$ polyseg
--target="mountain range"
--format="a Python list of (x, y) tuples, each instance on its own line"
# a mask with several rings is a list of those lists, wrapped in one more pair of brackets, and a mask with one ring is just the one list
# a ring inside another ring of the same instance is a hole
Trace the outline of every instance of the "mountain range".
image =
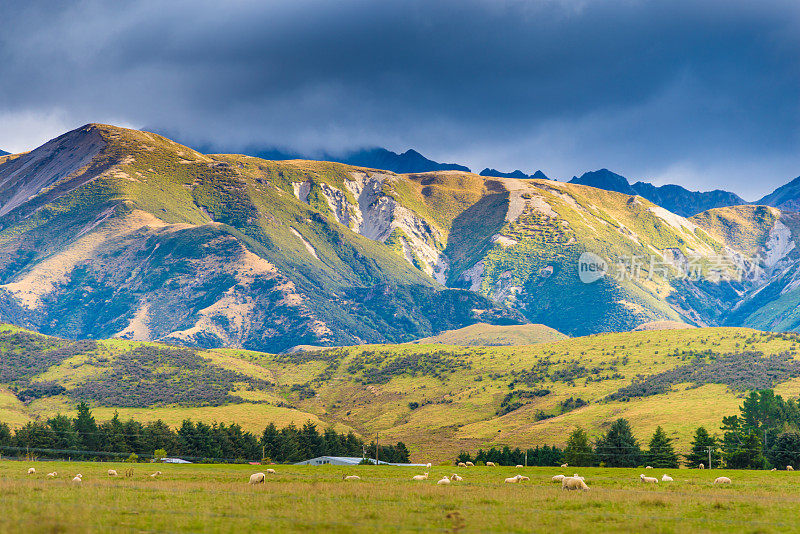
[[(274, 161), (243, 155), (206, 155), (153, 133), (91, 123), (58, 137), (30, 152), (0, 157), (0, 320), (66, 338), (118, 338), (161, 341), (203, 347), (239, 347), (276, 353), (297, 345), (337, 345), (404, 342), (475, 324), (541, 324), (571, 336), (632, 329), (650, 321), (676, 321), (699, 326), (727, 325), (789, 331), (800, 327), (800, 316), (794, 311), (800, 301), (800, 214), (772, 207), (743, 204), (710, 209), (686, 218), (640, 195), (605, 189), (624, 185), (624, 178), (604, 170), (567, 183), (550, 180), (488, 177), (454, 169), (405, 174), (332, 162), (302, 160)], [(588, 256), (597, 278), (581, 279), (578, 270)]]
[(504, 173), (495, 169), (485, 168), (479, 173), (481, 176), (524, 179), (549, 179), (541, 170), (536, 170), (533, 174), (529, 175), (520, 170), (516, 170), (509, 173)]
[[(570, 182), (631, 195), (639, 195), (681, 216), (688, 217), (713, 208), (747, 204), (745, 200), (734, 193), (722, 190), (716, 190), (705, 192), (691, 191), (681, 186), (673, 184), (658, 186), (642, 181), (631, 184), (628, 179), (607, 169), (585, 172), (581, 177), (573, 177)], [(326, 152), (311, 154), (274, 147), (267, 148), (253, 145), (237, 150), (238, 153), (269, 160), (281, 161), (290, 160), (318, 160), (336, 162), (357, 166), (391, 171), (397, 174), (452, 170), (471, 172), (469, 167), (454, 163), (442, 163), (429, 159), (413, 149), (400, 153), (377, 147), (360, 149), (340, 154)], [(800, 205), (790, 205), (777, 197), (791, 198), (800, 196), (800, 176), (796, 184), (792, 182), (754, 203), (773, 206), (790, 211), (798, 211)], [(526, 179), (549, 179), (541, 169), (529, 175), (518, 169), (511, 172), (503, 172), (493, 168), (484, 168), (478, 175), (488, 177)], [(211, 145), (194, 147), (201, 153), (209, 154), (220, 151)], [(164, 129), (156, 131), (169, 137), (170, 133)]]
[(731, 206), (747, 204), (748, 203), (736, 194), (721, 190), (717, 190), (706, 192), (695, 192), (677, 185), (656, 186), (646, 182), (637, 182), (631, 185), (626, 178), (606, 169), (588, 172), (579, 177), (575, 177), (569, 182), (594, 187), (610, 191), (614, 191), (629, 195), (639, 195), (672, 212), (685, 217), (689, 217), (710, 209)]
[(9, 153), (10, 152), (6, 152), (0, 149), (0, 156), (8, 155)]

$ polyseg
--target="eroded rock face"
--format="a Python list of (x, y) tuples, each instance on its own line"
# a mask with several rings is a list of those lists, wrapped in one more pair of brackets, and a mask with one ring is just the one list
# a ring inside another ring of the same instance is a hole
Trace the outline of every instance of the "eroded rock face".
[[(407, 262), (418, 268), (442, 284), (446, 282), (449, 266), (448, 258), (442, 253), (443, 239), (439, 231), (422, 218), (383, 192), (384, 181), (392, 178), (392, 175), (359, 171), (353, 171), (350, 179), (345, 181), (345, 192), (326, 183), (319, 183), (320, 191), (326, 200), (332, 214), (339, 223), (367, 238), (384, 243), (388, 241)], [(295, 197), (306, 203), (311, 181), (293, 183)]]

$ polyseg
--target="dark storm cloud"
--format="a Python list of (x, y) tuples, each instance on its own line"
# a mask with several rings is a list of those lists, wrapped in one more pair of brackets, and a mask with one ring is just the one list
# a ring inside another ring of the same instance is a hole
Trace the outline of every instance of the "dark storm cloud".
[(476, 167), (542, 169), (559, 177), (607, 166), (631, 177), (680, 182), (694, 188), (726, 187), (751, 197), (799, 173), (800, 51), (800, 4), (790, 0), (757, 2), (660, 0), (554, 1), (296, 1), (288, 2), (137, 2), (122, 6), (90, 1), (67, 7), (59, 3), (4, 7), (0, 26), (0, 147), (18, 149), (82, 122), (103, 121), (171, 130), (189, 142), (210, 143), (229, 149), (254, 144), (337, 151), (369, 144), (397, 149), (415, 147), (435, 159), (457, 161)]

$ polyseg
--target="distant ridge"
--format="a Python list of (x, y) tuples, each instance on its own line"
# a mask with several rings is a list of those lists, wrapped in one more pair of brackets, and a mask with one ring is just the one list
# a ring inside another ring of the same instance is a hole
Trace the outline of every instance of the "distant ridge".
[[(585, 173), (580, 177), (573, 177), (570, 183), (580, 184), (630, 195), (639, 195), (672, 212), (685, 217), (689, 217), (713, 208), (748, 204), (745, 200), (733, 193), (721, 190), (716, 190), (705, 192), (696, 192), (677, 185), (655, 186), (651, 183), (638, 181), (632, 186), (626, 178), (605, 168)], [(796, 186), (797, 193), (794, 198), (800, 197), (800, 182)]]
[(778, 208), (785, 211), (800, 211), (800, 177), (798, 177), (786, 184), (777, 188), (771, 193), (758, 200), (755, 204), (766, 205)]
[(506, 173), (490, 168), (486, 168), (479, 173), (481, 176), (523, 179), (550, 179), (540, 170), (536, 170), (533, 174), (529, 175), (520, 170), (516, 170), (510, 173)]
[(491, 325), (483, 323), (478, 323), (462, 328), (443, 332), (437, 335), (417, 340), (412, 343), (419, 344), (441, 344), (461, 346), (505, 346), (528, 345), (565, 339), (569, 337), (556, 330), (541, 324), (505, 325)]
[(342, 155), (324, 153), (320, 155), (311, 155), (292, 152), (286, 152), (276, 148), (264, 149), (251, 148), (243, 150), (243, 154), (265, 159), (278, 161), (296, 159), (329, 161), (357, 166), (391, 171), (400, 174), (450, 170), (466, 172), (471, 172), (470, 168), (457, 164), (436, 162), (427, 158), (411, 148), (401, 154), (382, 148), (368, 148)]
[(11, 153), (1, 150), (0, 148), (0, 156), (8, 155)]

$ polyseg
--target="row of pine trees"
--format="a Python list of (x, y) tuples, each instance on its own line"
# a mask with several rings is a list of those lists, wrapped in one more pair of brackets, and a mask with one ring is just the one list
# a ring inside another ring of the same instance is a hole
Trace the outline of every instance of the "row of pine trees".
[(592, 441), (583, 428), (576, 428), (571, 434), (563, 451), (557, 447), (537, 447), (525, 453), (518, 448), (513, 450), (507, 447), (479, 451), (474, 458), (464, 451), (457, 457), (456, 462), (472, 461), (477, 464), (489, 461), (502, 465), (555, 466), (564, 463), (575, 466), (637, 467), (649, 465), (655, 468), (677, 468), (682, 463), (689, 467), (698, 467), (702, 463), (705, 467), (737, 469), (784, 469), (788, 466), (800, 467), (800, 402), (796, 399), (785, 400), (771, 390), (750, 392), (736, 414), (722, 418), (721, 435), (713, 435), (704, 427), (697, 428), (692, 439), (690, 453), (681, 456), (675, 452), (672, 440), (660, 426), (656, 429), (645, 450), (634, 436), (629, 422), (624, 419), (617, 419), (605, 434)]
[(270, 423), (259, 436), (244, 430), (237, 424), (209, 424), (184, 420), (176, 430), (159, 420), (145, 423), (133, 420), (122, 421), (117, 414), (110, 420), (98, 424), (86, 403), (80, 403), (75, 418), (59, 415), (44, 421), (32, 421), (12, 432), (8, 424), (0, 424), (0, 456), (118, 460), (127, 459), (162, 457), (178, 457), (197, 462), (241, 462), (266, 460), (278, 463), (293, 463), (320, 456), (342, 456), (374, 458), (379, 451), (379, 460), (395, 463), (408, 463), (409, 451), (402, 442), (392, 445), (381, 445), (378, 452), (374, 442), (367, 444), (351, 432), (342, 434), (329, 427), (320, 433), (315, 424), (309, 421), (299, 428), (293, 424), (279, 429), (274, 423)]

